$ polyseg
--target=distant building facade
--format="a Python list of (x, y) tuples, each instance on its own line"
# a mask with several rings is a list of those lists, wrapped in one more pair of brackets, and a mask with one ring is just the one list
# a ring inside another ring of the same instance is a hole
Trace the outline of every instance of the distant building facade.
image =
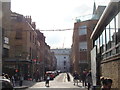
[(120, 4), (120, 0), (111, 0), (109, 3), (109, 4), (105, 10), (103, 14), (100, 18), (91, 36), (91, 38), (93, 41), (93, 49), (97, 49), (94, 51), (97, 53), (96, 57), (93, 58), (96, 58), (97, 66), (98, 67), (99, 65), (100, 69), (100, 73), (101, 75), (99, 76), (102, 76), (106, 78), (111, 78), (113, 81), (112, 88), (119, 88), (120, 90), (120, 76), (119, 78), (120, 74), (120, 6), (119, 8)]
[(57, 65), (56, 69), (59, 70), (61, 70), (63, 72), (69, 72), (70, 68), (70, 57), (71, 49), (66, 49), (68, 48), (64, 49), (51, 49), (52, 53), (53, 51), (57, 60)]

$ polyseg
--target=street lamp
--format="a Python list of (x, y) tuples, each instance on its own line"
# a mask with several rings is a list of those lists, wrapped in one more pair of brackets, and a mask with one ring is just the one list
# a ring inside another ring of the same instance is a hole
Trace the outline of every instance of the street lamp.
[(21, 72), (20, 67), (20, 63), (21, 53), (18, 57), (18, 65), (17, 63), (18, 67), (17, 66), (19, 73), (19, 76)]

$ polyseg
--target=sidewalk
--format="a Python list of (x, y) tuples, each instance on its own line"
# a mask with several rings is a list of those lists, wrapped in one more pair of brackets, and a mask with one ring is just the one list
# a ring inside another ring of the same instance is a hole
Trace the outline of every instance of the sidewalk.
[(21, 86), (19, 86), (19, 82), (17, 82), (15, 87), (13, 88), (16, 89), (24, 89), (29, 87), (35, 84), (37, 82), (33, 81), (24, 80), (23, 83), (23, 85)]

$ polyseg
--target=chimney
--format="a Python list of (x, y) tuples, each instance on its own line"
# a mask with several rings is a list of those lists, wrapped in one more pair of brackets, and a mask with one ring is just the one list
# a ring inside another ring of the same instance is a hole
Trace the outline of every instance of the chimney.
[(25, 17), (29, 24), (31, 24), (32, 21), (31, 16), (27, 16)]
[(34, 22), (32, 22), (32, 26), (35, 30), (36, 28), (36, 23)]

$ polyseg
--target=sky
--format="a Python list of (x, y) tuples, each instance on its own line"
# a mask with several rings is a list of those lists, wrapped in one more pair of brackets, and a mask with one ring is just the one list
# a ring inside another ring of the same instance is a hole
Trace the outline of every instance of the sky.
[(81, 17), (79, 18), (86, 16), (93, 13), (93, 7), (94, 1), (96, 2), (96, 8), (99, 5), (107, 5), (109, 0), (17, 0), (11, 0), (11, 10), (14, 12), (21, 14), (25, 16), (31, 16), (33, 22), (36, 22), (36, 25), (37, 29), (44, 30), (48, 30), (65, 29), (70, 29), (72, 30), (60, 31), (40, 31), (45, 34), (44, 35), (46, 38), (46, 43), (52, 48), (71, 48), (72, 42), (72, 38), (73, 32), (72, 28), (74, 28), (74, 25), (76, 17)]

